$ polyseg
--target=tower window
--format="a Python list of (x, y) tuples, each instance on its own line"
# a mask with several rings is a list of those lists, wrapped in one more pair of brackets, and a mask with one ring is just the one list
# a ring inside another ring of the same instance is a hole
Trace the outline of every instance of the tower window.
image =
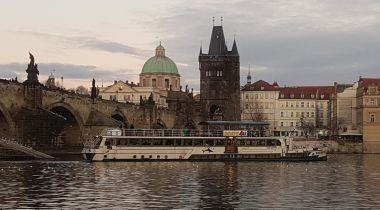
[(169, 88), (169, 79), (165, 79), (165, 88)]
[(375, 123), (375, 114), (370, 114), (370, 121), (371, 123)]

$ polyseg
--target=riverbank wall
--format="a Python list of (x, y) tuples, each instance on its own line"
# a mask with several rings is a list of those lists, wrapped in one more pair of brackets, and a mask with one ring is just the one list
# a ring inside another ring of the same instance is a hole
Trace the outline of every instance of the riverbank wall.
[(345, 140), (341, 139), (331, 140), (326, 140), (306, 139), (294, 139), (294, 144), (298, 146), (302, 145), (319, 146), (324, 146), (328, 154), (362, 154), (363, 152), (363, 142), (359, 140)]

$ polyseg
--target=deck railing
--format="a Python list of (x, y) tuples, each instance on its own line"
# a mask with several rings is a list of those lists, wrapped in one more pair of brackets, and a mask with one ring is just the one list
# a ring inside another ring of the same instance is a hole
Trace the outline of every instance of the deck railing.
[[(148, 136), (157, 137), (223, 137), (224, 135), (223, 130), (206, 130), (184, 129), (108, 129), (105, 134), (111, 136), (139, 136), (150, 137)], [(267, 136), (271, 132), (259, 130), (248, 130), (244, 136), (251, 137), (260, 137)]]

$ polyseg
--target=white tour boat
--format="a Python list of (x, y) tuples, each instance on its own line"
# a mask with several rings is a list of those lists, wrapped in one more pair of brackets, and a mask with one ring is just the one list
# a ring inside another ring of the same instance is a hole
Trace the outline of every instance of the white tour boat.
[(96, 136), (92, 142), (87, 142), (82, 151), (84, 159), (90, 161), (142, 161), (165, 160), (192, 160), (196, 161), (213, 160), (253, 160), (308, 161), (327, 160), (326, 151), (319, 147), (305, 146), (294, 146), (292, 137), (257, 137), (255, 132), (243, 130), (197, 130), (175, 129), (107, 129), (102, 133), (105, 135)]

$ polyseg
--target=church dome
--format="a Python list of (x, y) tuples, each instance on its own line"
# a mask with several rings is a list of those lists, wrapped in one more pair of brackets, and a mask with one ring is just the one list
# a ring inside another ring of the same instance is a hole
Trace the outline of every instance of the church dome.
[(141, 74), (174, 74), (179, 75), (178, 70), (176, 65), (169, 57), (165, 56), (165, 48), (160, 44), (156, 49), (156, 55), (147, 60), (143, 66)]

